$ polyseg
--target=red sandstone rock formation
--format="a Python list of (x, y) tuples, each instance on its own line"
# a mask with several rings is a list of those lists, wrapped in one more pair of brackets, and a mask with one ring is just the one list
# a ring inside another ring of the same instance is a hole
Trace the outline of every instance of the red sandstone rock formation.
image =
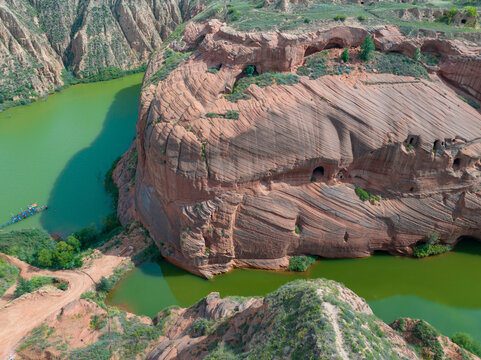
[[(250, 34), (235, 32), (215, 20), (206, 25), (190, 24), (184, 32), (183, 43), (172, 44), (175, 49), (194, 50), (193, 55), (157, 85), (148, 81), (163, 64), (162, 51), (152, 60), (145, 76), (135, 143), (115, 173), (120, 190), (119, 213), (124, 224), (136, 217), (147, 227), (165, 256), (171, 261), (197, 274), (209, 276), (242, 266), (276, 269), (287, 265), (289, 255), (313, 254), (325, 257), (363, 257), (379, 250), (406, 254), (429, 233), (437, 232), (444, 243), (453, 244), (463, 235), (480, 236), (481, 197), (479, 186), (481, 146), (476, 139), (481, 138), (481, 115), (462, 100), (434, 73), (431, 81), (384, 74), (352, 73), (348, 75), (326, 76), (313, 80), (303, 76), (296, 85), (250, 86), (246, 93), (251, 98), (234, 103), (224, 98), (247, 65), (254, 65), (259, 73), (270, 71), (292, 72), (303, 63), (305, 56), (330, 47), (358, 47), (368, 33), (363, 28), (339, 27), (297, 36), (279, 33)], [(481, 83), (469, 74), (475, 65), (457, 68), (455, 64), (477, 58), (480, 49), (468, 48), (461, 42), (430, 39), (409, 40), (393, 28), (380, 28), (373, 33), (377, 49), (412, 54), (418, 46), (441, 54), (440, 75), (479, 98)], [(383, 198), (374, 204), (361, 201), (354, 191), (356, 185)], [(207, 113), (225, 114), (229, 109), (240, 113), (238, 120), (206, 117)], [(138, 158), (136, 175), (126, 175), (127, 163)], [(215, 73), (206, 72), (213, 65), (221, 68)]]

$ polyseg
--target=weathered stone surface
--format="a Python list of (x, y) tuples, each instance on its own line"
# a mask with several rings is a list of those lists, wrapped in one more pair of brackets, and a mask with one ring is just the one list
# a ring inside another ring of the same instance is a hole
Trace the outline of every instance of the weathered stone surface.
[(28, 11), (30, 7), (21, 1), (14, 1), (0, 0), (0, 103), (12, 98), (16, 101), (19, 97), (15, 95), (19, 89), (30, 96), (47, 93), (51, 89), (58, 85), (62, 84), (61, 75), (63, 64), (51, 47), (46, 36), (39, 31), (33, 15)]
[[(296, 358), (301, 353), (305, 357), (336, 359), (358, 359), (360, 355), (377, 359), (420, 359), (402, 336), (374, 316), (368, 305), (350, 290), (339, 284), (326, 280), (302, 281), (290, 283), (264, 298), (235, 300), (230, 298), (220, 299), (218, 293), (213, 293), (189, 309), (172, 309), (159, 313), (154, 322), (163, 327), (165, 336), (161, 338), (147, 356), (147, 360), (188, 359), (231, 359), (269, 358), (286, 359)], [(447, 338), (443, 337), (441, 352), (450, 355), (449, 359), (461, 360), (464, 353), (468, 359), (478, 359), (474, 355), (464, 352)], [(429, 352), (430, 348), (426, 347), (424, 351)], [(409, 341), (413, 343), (412, 339), (406, 336)], [(354, 339), (357, 345), (352, 344)]]
[[(313, 80), (303, 76), (296, 85), (251, 86), (246, 92), (251, 98), (233, 104), (224, 97), (247, 65), (255, 65), (258, 71), (293, 71), (303, 63), (304, 56), (331, 46), (358, 46), (368, 33), (364, 29), (343, 27), (296, 36), (278, 33), (249, 34), (232, 31), (215, 20), (204, 26), (193, 24), (185, 29), (185, 49), (196, 49), (191, 57), (157, 85), (149, 80), (162, 65), (163, 52), (153, 59), (146, 74), (137, 129), (136, 145), (138, 160), (134, 192), (119, 203), (119, 214), (129, 213), (123, 222), (137, 218), (146, 226), (167, 258), (194, 273), (209, 276), (240, 266), (279, 268), (286, 266), (288, 257), (297, 254), (313, 254), (326, 257), (365, 257), (377, 250), (409, 255), (413, 246), (434, 230), (444, 242), (453, 245), (461, 235), (479, 236), (481, 208), (478, 201), (480, 144), (475, 140), (481, 136), (480, 114), (462, 100), (433, 73), (431, 81), (391, 75), (353, 72), (349, 75), (326, 76)], [(478, 49), (468, 49), (461, 43), (427, 39), (409, 40), (393, 29), (384, 28), (374, 31), (376, 46), (383, 51), (410, 52), (425, 43), (441, 52), (443, 64), (458, 61), (461, 53), (473, 57)], [(375, 204), (361, 201), (354, 191), (356, 185), (383, 198)], [(223, 114), (233, 109), (240, 114), (238, 120), (205, 117), (207, 113)], [(206, 71), (213, 66), (221, 66), (215, 74)]]
[(178, 25), (189, 19), (202, 9), (203, 5), (194, 2), (174, 0), (161, 1), (141, 0), (122, 0), (118, 1), (96, 0), (87, 1), (73, 0), (51, 1), (31, 0), (30, 2), (17, 0), (0, 0), (0, 86), (0, 102), (44, 95), (64, 84), (62, 77), (62, 70), (71, 70), (79, 77), (88, 76), (108, 67), (115, 67), (125, 70), (135, 68), (147, 62), (154, 51), (159, 49), (162, 43)]

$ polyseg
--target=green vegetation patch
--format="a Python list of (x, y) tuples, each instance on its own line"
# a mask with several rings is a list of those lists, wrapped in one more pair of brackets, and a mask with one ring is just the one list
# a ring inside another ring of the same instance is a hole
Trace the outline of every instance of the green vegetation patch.
[(291, 271), (304, 272), (315, 262), (316, 258), (315, 256), (305, 255), (297, 255), (299, 256), (294, 256), (289, 259), (289, 263), (288, 270)]
[(238, 120), (240, 113), (234, 110), (229, 110), (224, 114), (220, 114), (212, 112), (207, 113), (206, 116), (206, 117), (211, 118), (222, 118), (229, 119)]
[(202, 317), (198, 317), (194, 322), (191, 327), (190, 326), (189, 332), (192, 337), (199, 337), (211, 333), (212, 325), (216, 322), (212, 320), (210, 320), (210, 321)]
[(19, 272), (19, 271), (15, 266), (11, 265), (6, 262), (0, 257), (0, 297), (14, 284), (18, 276)]
[(417, 245), (413, 247), (413, 255), (418, 258), (421, 258), (429, 256), (441, 254), (452, 250), (452, 246), (441, 244), (439, 239), (439, 235), (436, 233), (432, 233), (426, 236), (427, 242)]
[(116, 354), (118, 358), (129, 360), (137, 359), (139, 355), (143, 354), (142, 358), (145, 357), (144, 351), (148, 348), (152, 341), (156, 341), (162, 334), (162, 329), (159, 327), (142, 323), (137, 317), (127, 318), (126, 312), (121, 312), (109, 316), (111, 320), (115, 318), (118, 325), (114, 325), (113, 321), (111, 321), (111, 330), (100, 335), (97, 342), (86, 347), (77, 349), (70, 352), (68, 358), (72, 360), (85, 360), (98, 359), (107, 360)]
[(451, 340), (462, 348), (478, 356), (479, 357), (481, 357), (481, 344), (480, 344), (472, 338), (469, 334), (463, 333), (455, 333), (451, 338)]
[(355, 190), (355, 192), (363, 202), (368, 201), (369, 201), (373, 204), (375, 204), (376, 201), (380, 201), (380, 199), (378, 196), (371, 194), (360, 187), (356, 187)]
[(54, 333), (54, 328), (44, 324), (33, 329), (28, 336), (23, 339), (23, 343), (17, 348), (17, 351), (20, 351), (28, 349), (39, 351), (45, 350), (49, 345), (48, 338)]
[(15, 231), (4, 233), (0, 233), (0, 252), (14, 256), (27, 263), (41, 268), (62, 269), (74, 269), (82, 266), (82, 257), (91, 252), (90, 248), (100, 246), (122, 231), (122, 228), (115, 213), (107, 216), (103, 222), (102, 228), (98, 229), (93, 226), (81, 229), (65, 239), (56, 241), (52, 239), (48, 233), (42, 230), (35, 229)]
[(299, 82), (299, 78), (296, 74), (286, 73), (269, 72), (259, 75), (255, 75), (251, 74), (238, 80), (235, 85), (231, 94), (225, 95), (226, 99), (232, 102), (237, 102), (243, 99), (247, 99), (250, 97), (244, 93), (249, 87), (250, 85), (255, 84), (262, 88), (276, 84), (281, 85), (293, 85)]
[(425, 244), (416, 245), (413, 249), (413, 255), (418, 258), (421, 258), (429, 256), (441, 254), (449, 251), (452, 249), (450, 246), (441, 244), (432, 244), (423, 243)]
[(193, 52), (188, 52), (184, 53), (176, 52), (170, 49), (171, 48), (166, 48), (163, 55), (163, 59), (162, 65), (152, 76), (149, 82), (155, 84), (166, 79), (172, 71), (176, 69), (179, 65), (188, 59)]
[(67, 284), (58, 280), (58, 279), (51, 277), (45, 277), (41, 276), (39, 277), (33, 277), (32, 279), (28, 280), (20, 278), (15, 289), (14, 294), (15, 298), (19, 297), (25, 294), (34, 292), (35, 291), (46, 285), (53, 285), (62, 290), (67, 290)]
[(423, 320), (414, 320), (403, 318), (397, 320), (391, 325), (394, 330), (411, 334), (408, 338), (410, 343), (414, 344), (416, 349), (424, 359), (443, 360), (444, 358), (444, 351), (439, 338), (441, 334), (432, 326)]
[(38, 265), (37, 260), (37, 254), (40, 249), (46, 249), (55, 250), (55, 242), (46, 231), (35, 229), (25, 230), (21, 230), (9, 232), (4, 232), (0, 233), (0, 252), (17, 257), (19, 259), (33, 265)]
[[(301, 76), (309, 76), (310, 79), (316, 79), (323, 76), (328, 75), (335, 75), (350, 74), (354, 67), (350, 65), (345, 64), (341, 64), (333, 62), (328, 57), (329, 54), (328, 51), (323, 51), (309, 56), (306, 60), (304, 65), (299, 67), (297, 70), (297, 74)], [(349, 60), (349, 54), (347, 51), (347, 57), (344, 52), (343, 59), (348, 59), (344, 61), (346, 62)]]
[(420, 55), (419, 59), (427, 65), (431, 66), (435, 66), (439, 64), (440, 60), (440, 56), (439, 54), (431, 53), (420, 53)]
[(469, 98), (466, 98), (460, 95), (458, 95), (458, 98), (467, 103), (471, 106), (476, 109), (480, 109), (480, 105), (475, 101)]
[(377, 73), (386, 73), (401, 76), (409, 76), (419, 78), (430, 79), (428, 72), (420, 62), (400, 54), (386, 53), (382, 53), (376, 52), (370, 63), (366, 64), (366, 70), (369, 72), (374, 72), (374, 68)]
[(429, 324), (423, 320), (418, 320), (413, 329), (413, 334), (416, 338), (420, 340), (421, 344), (425, 347), (429, 348), (434, 354), (434, 360), (442, 360), (444, 357), (444, 352), (441, 344), (438, 339), (440, 333), (434, 328)]

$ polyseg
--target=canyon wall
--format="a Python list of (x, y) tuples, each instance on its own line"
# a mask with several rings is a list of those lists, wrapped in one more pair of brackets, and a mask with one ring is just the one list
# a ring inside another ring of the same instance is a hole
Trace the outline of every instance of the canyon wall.
[[(354, 70), (350, 74), (323, 76), (316, 79), (300, 76), (298, 82), (290, 85), (250, 86), (245, 93), (247, 98), (232, 102), (225, 98), (247, 66), (254, 65), (258, 72), (293, 72), (304, 62), (305, 56), (327, 48), (359, 45), (368, 33), (363, 28), (340, 27), (298, 35), (277, 33), (249, 34), (236, 32), (216, 21), (203, 25), (191, 24), (184, 30), (183, 43), (175, 42), (170, 46), (179, 52), (194, 51), (165, 76), (166, 53), (160, 51), (151, 62), (144, 80), (136, 141), (115, 172), (121, 190), (119, 210), (123, 224), (136, 218), (148, 228), (165, 257), (190, 271), (207, 277), (237, 267), (248, 266), (276, 269), (286, 266), (291, 255), (310, 254), (326, 257), (363, 257), (381, 249), (396, 254), (410, 254), (413, 246), (425, 239), (428, 234), (436, 231), (444, 243), (455, 244), (461, 236), (480, 236), (481, 195), (479, 191), (481, 115), (465, 102), (433, 72), (429, 80)], [(393, 28), (379, 28), (373, 33), (378, 50), (409, 53), (429, 43), (429, 39), (408, 40)], [(461, 42), (437, 40), (437, 49), (443, 49), (437, 72), (462, 58), (477, 56), (477, 49), (467, 49)], [(379, 201), (361, 201), (355, 190), (356, 186), (378, 196)], [(238, 119), (225, 116), (229, 111), (237, 113)]]
[(0, 104), (5, 101), (32, 98), (44, 95), (65, 83), (61, 71), (66, 70), (80, 77), (88, 76), (106, 68), (115, 67), (124, 70), (136, 68), (148, 61), (153, 51), (158, 50), (163, 42), (177, 26), (201, 11), (203, 7), (197, 1), (179, 0), (156, 1), (146, 0), (66, 0), (42, 1), (0, 0)]

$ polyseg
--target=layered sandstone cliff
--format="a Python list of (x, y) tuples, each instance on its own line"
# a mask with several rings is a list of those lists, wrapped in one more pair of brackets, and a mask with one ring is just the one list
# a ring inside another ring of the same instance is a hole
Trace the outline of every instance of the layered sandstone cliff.
[[(138, 162), (135, 174), (124, 175), (118, 183), (121, 189), (119, 212), (124, 223), (136, 218), (146, 226), (167, 258), (194, 273), (208, 276), (241, 266), (276, 268), (285, 266), (290, 255), (311, 254), (327, 257), (365, 257), (378, 250), (407, 254), (431, 232), (437, 232), (443, 242), (454, 245), (462, 235), (479, 236), (481, 201), (479, 192), (480, 114), (462, 100), (433, 72), (431, 80), (356, 71), (349, 74), (323, 76), (316, 79), (300, 76), (299, 82), (291, 85), (250, 86), (241, 100), (232, 102), (225, 98), (247, 66), (254, 65), (258, 72), (292, 72), (304, 62), (305, 56), (330, 47), (358, 46), (368, 33), (364, 28), (341, 27), (294, 36), (279, 33), (249, 34), (235, 32), (214, 21), (204, 26), (193, 24), (187, 27), (183, 37), (184, 45), (172, 44), (175, 50), (190, 51), (165, 77), (167, 57), (162, 51), (153, 59), (146, 74), (135, 143), (118, 168), (115, 175), (126, 174), (126, 164)], [(374, 33), (376, 45), (382, 51), (413, 52), (416, 47), (434, 47), (441, 52), (441, 69), (465, 56), (476, 56), (477, 49), (466, 49), (462, 43), (427, 39), (409, 40), (393, 29), (381, 28)], [(355, 186), (381, 197), (381, 201), (364, 202), (356, 195)], [(238, 119), (226, 118), (229, 111), (237, 112)]]

